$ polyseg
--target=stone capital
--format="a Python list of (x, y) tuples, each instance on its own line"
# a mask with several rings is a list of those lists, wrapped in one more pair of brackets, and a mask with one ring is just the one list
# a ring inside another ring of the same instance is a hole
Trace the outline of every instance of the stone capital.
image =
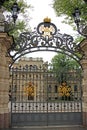
[(8, 35), (7, 33), (0, 33), (0, 44), (1, 44), (7, 48), (8, 49), (9, 49), (13, 42), (13, 37)]
[(80, 44), (80, 47), (83, 52), (84, 55), (82, 56), (85, 57), (83, 56), (87, 57), (87, 39), (83, 39)]

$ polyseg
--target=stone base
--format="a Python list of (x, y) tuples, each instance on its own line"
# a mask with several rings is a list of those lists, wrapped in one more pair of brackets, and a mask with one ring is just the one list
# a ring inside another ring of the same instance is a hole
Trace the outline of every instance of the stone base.
[(0, 128), (9, 128), (10, 126), (10, 113), (6, 113), (4, 114), (0, 114)]
[(83, 112), (83, 126), (87, 126), (87, 112)]

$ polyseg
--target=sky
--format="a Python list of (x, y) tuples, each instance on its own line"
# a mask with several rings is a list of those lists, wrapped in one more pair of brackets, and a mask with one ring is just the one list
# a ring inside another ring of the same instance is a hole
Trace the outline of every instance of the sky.
[[(53, 8), (52, 7), (52, 0), (26, 0), (28, 4), (32, 5), (33, 7), (33, 9), (29, 10), (29, 14), (31, 18), (29, 22), (29, 24), (33, 31), (35, 26), (36, 28), (37, 26), (40, 22), (43, 22), (43, 19), (47, 17), (50, 18), (51, 18), (51, 22), (55, 24), (60, 31), (60, 33), (64, 33), (68, 34), (73, 35), (74, 31), (72, 31), (72, 27), (69, 27), (71, 26), (65, 24), (61, 22), (63, 19), (64, 18), (57, 17), (55, 12)], [(58, 54), (54, 52), (41, 52), (43, 51), (39, 52), (30, 53), (26, 56), (31, 57), (35, 57), (33, 58), (38, 57), (42, 57), (44, 61), (46, 61), (50, 62), (52, 58), (53, 56), (54, 58), (54, 55)]]

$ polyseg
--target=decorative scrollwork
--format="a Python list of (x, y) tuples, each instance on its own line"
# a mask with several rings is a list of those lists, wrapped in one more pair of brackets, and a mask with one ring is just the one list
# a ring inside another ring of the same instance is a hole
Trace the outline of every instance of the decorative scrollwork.
[[(79, 62), (80, 58), (81, 60), (82, 55), (80, 47), (76, 42), (75, 44), (73, 37), (67, 34), (62, 34), (58, 32), (60, 31), (58, 31), (56, 26), (52, 23), (48, 22), (44, 21), (46, 22), (40, 23), (37, 27), (33, 32), (25, 32), (21, 33), (16, 43), (11, 46), (10, 50), (8, 50), (9, 55), (13, 58), (13, 63), (11, 65), (19, 58), (24, 55), (32, 52), (41, 51), (51, 51), (58, 52), (62, 53), (62, 52), (71, 57), (77, 61)], [(52, 28), (50, 30), (52, 31), (53, 28), (53, 32), (49, 32), (48, 28)], [(49, 33), (46, 33), (43, 31), (47, 31), (47, 29)], [(42, 35), (45, 33), (47, 35)], [(12, 52), (13, 50), (13, 54)]]

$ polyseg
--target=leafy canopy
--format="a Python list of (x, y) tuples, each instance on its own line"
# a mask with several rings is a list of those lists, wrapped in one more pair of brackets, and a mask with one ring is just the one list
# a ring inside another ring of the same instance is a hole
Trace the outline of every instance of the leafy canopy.
[(77, 63), (78, 62), (68, 56), (62, 53), (59, 53), (53, 57), (51, 63), (51, 65), (52, 71), (56, 72), (56, 76), (59, 82), (60, 82), (67, 79), (67, 74), (65, 73), (68, 73), (73, 70), (77, 71), (78, 70), (80, 72), (79, 70), (81, 70), (81, 66)]
[(80, 67), (81, 66), (77, 63), (78, 62), (64, 54), (60, 53), (59, 54), (55, 55), (52, 59), (51, 63), (53, 67), (54, 70), (57, 71), (62, 71), (66, 70), (66, 68), (70, 69), (70, 70), (74, 68), (75, 68), (75, 69)]
[(65, 18), (65, 22), (70, 24), (73, 22), (72, 19), (73, 21), (72, 14), (73, 13), (75, 8), (79, 7), (79, 8), (81, 12), (81, 16), (82, 20), (87, 21), (87, 4), (82, 0), (54, 0), (53, 3), (53, 7), (58, 17), (59, 16), (67, 16)]
[(32, 6), (27, 4), (25, 0), (17, 0), (19, 1), (12, 0), (9, 0), (5, 1), (3, 5), (4, 9), (4, 12), (7, 12), (7, 14), (10, 14), (12, 5), (15, 3), (13, 2), (17, 2), (20, 9), (19, 16), (16, 22), (16, 26), (15, 27), (12, 20), (9, 20), (7, 25), (6, 28), (6, 29), (10, 28), (8, 29), (11, 31), (7, 32), (11, 35), (13, 35), (14, 39), (17, 39), (18, 35), (22, 32), (27, 30), (29, 28), (26, 26), (29, 26), (27, 20), (28, 22), (29, 16), (28, 12), (27, 14), (27, 9), (31, 9), (32, 7)]

